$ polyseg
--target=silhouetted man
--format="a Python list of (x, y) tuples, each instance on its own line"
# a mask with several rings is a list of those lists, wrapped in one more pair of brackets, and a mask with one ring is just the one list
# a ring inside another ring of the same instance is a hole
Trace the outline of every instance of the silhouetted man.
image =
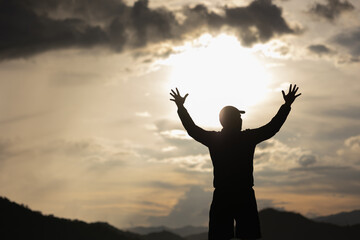
[[(192, 119), (183, 105), (188, 95), (182, 97), (177, 89), (171, 91), (171, 95), (178, 108), (178, 114), (184, 127), (192, 138), (208, 147), (213, 165), (213, 185), (215, 189), (213, 194), (213, 198), (210, 210), (209, 230), (208, 237), (209, 240), (228, 240), (235, 237), (243, 239), (256, 239), (261, 237), (257, 206), (253, 187), (254, 183), (253, 178), (253, 160), (255, 148), (257, 144), (272, 137), (278, 132), (285, 121), (291, 109), (291, 105), (297, 97), (302, 94), (297, 94), (298, 87), (290, 85), (288, 94), (282, 92), (285, 102), (280, 108), (276, 115), (268, 124), (256, 129), (248, 129), (241, 132), (242, 124), (241, 114), (246, 113), (232, 106), (227, 106), (222, 109), (220, 113), (220, 121), (223, 127), (220, 132), (212, 131), (207, 131), (195, 125)], [(234, 219), (236, 221), (235, 234), (234, 231)]]

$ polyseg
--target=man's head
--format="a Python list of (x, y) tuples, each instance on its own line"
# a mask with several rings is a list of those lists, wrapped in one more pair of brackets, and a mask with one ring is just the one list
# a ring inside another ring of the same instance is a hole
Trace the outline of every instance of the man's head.
[(245, 111), (241, 111), (236, 108), (237, 107), (229, 106), (225, 106), (220, 112), (219, 118), (222, 125), (224, 129), (241, 130), (242, 126), (242, 124), (241, 113), (245, 113)]

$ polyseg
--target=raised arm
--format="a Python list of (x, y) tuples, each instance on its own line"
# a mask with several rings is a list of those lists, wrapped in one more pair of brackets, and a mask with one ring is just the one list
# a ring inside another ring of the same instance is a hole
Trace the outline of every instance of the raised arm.
[(211, 140), (211, 132), (205, 130), (199, 127), (195, 124), (184, 106), (184, 103), (188, 95), (187, 93), (183, 98), (180, 94), (178, 89), (176, 87), (176, 92), (172, 89), (170, 95), (174, 98), (170, 100), (175, 102), (178, 108), (178, 114), (181, 121), (188, 134), (197, 141), (207, 146), (210, 144)]
[(251, 130), (255, 139), (254, 139), (256, 143), (266, 140), (270, 138), (276, 134), (284, 123), (291, 109), (291, 105), (295, 100), (297, 97), (301, 95), (301, 93), (297, 94), (296, 94), (299, 88), (295, 84), (292, 88), (292, 84), (290, 84), (289, 91), (286, 95), (284, 91), (282, 91), (283, 98), (285, 102), (280, 108), (277, 113), (272, 119), (270, 122), (263, 126), (259, 128)]

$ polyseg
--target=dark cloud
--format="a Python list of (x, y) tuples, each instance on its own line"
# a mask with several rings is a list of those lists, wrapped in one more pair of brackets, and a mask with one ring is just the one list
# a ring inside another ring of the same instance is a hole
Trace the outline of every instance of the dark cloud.
[(298, 163), (303, 167), (306, 167), (315, 163), (316, 163), (317, 159), (315, 155), (305, 154), (307, 155), (303, 155), (298, 159)]
[[(255, 182), (255, 186), (260, 187), (281, 187), (284, 191), (291, 192), (298, 194), (330, 194), (328, 193), (337, 194), (360, 195), (359, 187), (360, 179), (360, 171), (358, 168), (342, 165), (322, 165), (322, 166), (314, 164), (313, 166), (304, 166), (292, 168), (286, 171), (273, 169), (274, 168), (267, 168), (256, 173)], [(341, 159), (337, 162), (343, 162), (347, 159)]]
[[(245, 45), (250, 45), (257, 42), (265, 42), (271, 39), (275, 35), (280, 35), (286, 33), (293, 33), (296, 31), (289, 27), (285, 20), (282, 16), (282, 9), (275, 5), (269, 0), (261, 0), (257, 1), (253, 1), (250, 5), (246, 7), (230, 8), (226, 9), (226, 14), (227, 22), (229, 25), (239, 29), (240, 31), (240, 37)], [(257, 31), (252, 31), (254, 27)]]
[(310, 51), (320, 56), (325, 55), (331, 54), (332, 52), (332, 50), (325, 45), (321, 44), (317, 44), (313, 45), (310, 45), (307, 47), (309, 51)]
[(335, 107), (328, 109), (323, 110), (320, 112), (328, 117), (332, 117), (332, 118), (336, 117), (345, 118), (356, 120), (360, 119), (360, 106), (350, 104), (345, 105), (347, 106)]
[(344, 1), (338, 0), (327, 0), (327, 4), (316, 3), (309, 9), (309, 13), (326, 19), (330, 21), (332, 21), (339, 17), (341, 13), (348, 11), (350, 11), (354, 9), (354, 7), (349, 1), (345, 0)]
[(262, 149), (271, 148), (275, 146), (275, 142), (273, 141), (264, 141), (259, 144), (257, 146), (258, 149)]
[(0, 138), (0, 165), (1, 163), (14, 158), (21, 155), (25, 155), (30, 156), (31, 152), (31, 150), (24, 148), (18, 143), (20, 143), (19, 139)]
[(335, 43), (348, 50), (349, 54), (353, 57), (357, 59), (360, 55), (360, 27), (357, 27), (357, 28), (346, 30), (338, 34), (331, 39)]
[(90, 47), (98, 44), (104, 42), (107, 36), (99, 26), (91, 26), (81, 19), (75, 18), (69, 18), (62, 20), (53, 19), (46, 15), (36, 13), (36, 6), (35, 1), (5, 0), (0, 2), (0, 31), (2, 34), (0, 41), (0, 59), (24, 57), (40, 52), (52, 49), (71, 47)]
[(200, 4), (193, 7), (186, 7), (181, 11), (185, 17), (185, 21), (181, 23), (175, 18), (175, 13), (165, 8), (150, 9), (148, 5), (148, 0), (137, 0), (132, 7), (127, 5), (122, 1), (108, 0), (56, 0), (52, 1), (40, 0), (2, 0), (0, 4), (0, 29), (2, 37), (0, 39), (0, 60), (23, 57), (28, 57), (32, 55), (50, 50), (69, 48), (89, 48), (97, 46), (106, 47), (116, 52), (122, 51), (126, 48), (144, 47), (150, 43), (168, 40), (175, 41), (182, 40), (185, 35), (210, 31), (217, 32), (226, 27), (235, 30), (243, 45), (249, 46), (255, 43), (268, 41), (272, 38), (284, 34), (295, 34), (295, 30), (289, 27), (282, 15), (282, 9), (274, 4), (269, 0), (255, 0), (245, 7), (224, 8), (224, 14), (219, 14), (212, 11), (204, 5)]
[(283, 56), (287, 55), (290, 51), (290, 50), (288, 46), (281, 46), (279, 47), (274, 49), (274, 51), (278, 53)]
[(359, 188), (360, 178), (359, 159), (360, 147), (360, 135), (352, 135), (336, 148), (337, 156), (333, 158), (329, 158), (329, 156), (323, 156), (324, 160), (319, 159), (316, 154), (309, 152), (289, 148), (285, 145), (281, 145), (278, 141), (270, 140), (273, 146), (265, 144), (256, 151), (260, 154), (265, 156), (256, 156), (255, 162), (255, 186), (260, 187), (280, 187), (289, 192), (293, 192), (299, 194), (321, 194), (325, 193), (357, 195), (360, 194)]
[[(307, 189), (298, 189), (300, 192), (303, 191), (307, 193), (322, 192), (342, 194), (356, 195), (360, 195), (359, 187), (360, 177), (360, 170), (356, 168), (347, 166), (322, 166), (302, 167), (290, 169), (291, 172), (297, 172), (306, 174), (307, 178), (298, 179), (296, 184), (291, 184), (295, 187), (306, 186)], [(345, 159), (341, 159), (341, 161), (346, 161)], [(295, 176), (297, 174), (291, 173)]]
[(267, 42), (276, 35), (289, 34), (294, 34), (297, 30), (290, 28), (290, 27), (282, 16), (282, 9), (279, 7), (273, 4), (271, 0), (255, 0), (245, 7), (224, 8), (224, 15), (219, 15), (211, 11), (204, 5), (198, 5), (193, 8), (189, 8), (185, 11), (187, 18), (184, 25), (192, 26), (198, 28), (202, 26), (208, 26), (212, 30), (218, 30), (223, 26), (228, 26), (233, 28), (236, 32), (243, 45), (248, 46), (258, 42)]
[(150, 39), (154, 40), (158, 40), (169, 39), (173, 37), (172, 31), (173, 27), (177, 25), (174, 14), (165, 9), (161, 9), (151, 10), (148, 6), (148, 0), (140, 0), (136, 2), (131, 10), (131, 19), (133, 23), (133, 26), (137, 35), (135, 45), (140, 46), (144, 46)]
[(321, 140), (325, 140), (332, 139), (332, 141), (341, 140), (348, 138), (356, 134), (360, 134), (360, 124), (357, 122), (352, 124), (350, 123), (346, 125), (340, 125), (332, 128), (320, 129), (315, 137), (315, 139)]
[(0, 161), (8, 159), (12, 154), (11, 153), (11, 148), (13, 144), (13, 142), (11, 140), (7, 139), (0, 139)]

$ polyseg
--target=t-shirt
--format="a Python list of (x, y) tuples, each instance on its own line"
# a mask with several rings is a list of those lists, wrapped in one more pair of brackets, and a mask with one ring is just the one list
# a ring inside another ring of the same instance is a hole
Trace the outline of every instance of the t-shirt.
[(255, 149), (257, 144), (272, 137), (278, 132), (285, 121), (291, 109), (292, 108), (284, 103), (270, 122), (260, 128), (234, 131), (229, 132), (224, 130), (220, 131), (207, 131), (197, 126), (193, 121), (184, 106), (180, 106), (178, 109), (178, 114), (184, 127), (192, 138), (208, 147), (213, 165), (213, 173), (214, 177), (213, 184), (215, 188), (227, 189), (248, 188), (254, 186), (253, 173), (253, 161)]

